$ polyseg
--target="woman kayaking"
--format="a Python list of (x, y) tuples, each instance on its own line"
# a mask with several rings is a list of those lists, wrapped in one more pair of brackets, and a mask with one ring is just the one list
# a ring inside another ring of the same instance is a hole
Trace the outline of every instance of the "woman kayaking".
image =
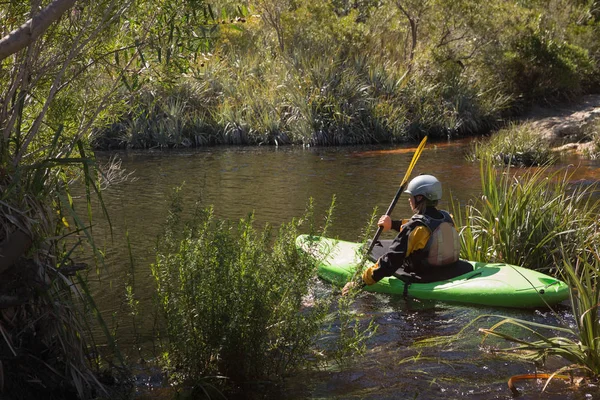
[[(379, 219), (378, 224), (384, 232), (393, 229), (399, 232), (387, 250), (376, 244), (372, 253), (383, 252), (374, 265), (363, 272), (362, 279), (362, 286), (374, 284), (383, 278), (394, 275), (408, 283), (413, 282), (430, 282), (448, 278), (452, 275), (456, 276), (466, 272), (459, 262), (460, 245), (458, 234), (451, 215), (447, 212), (436, 208), (442, 196), (442, 185), (433, 175), (420, 175), (410, 181), (405, 191), (409, 196), (409, 203), (412, 210), (415, 214), (408, 220), (392, 220), (389, 215), (384, 215)], [(346, 294), (352, 287), (356, 286), (356, 282), (350, 281), (344, 287), (341, 294)]]

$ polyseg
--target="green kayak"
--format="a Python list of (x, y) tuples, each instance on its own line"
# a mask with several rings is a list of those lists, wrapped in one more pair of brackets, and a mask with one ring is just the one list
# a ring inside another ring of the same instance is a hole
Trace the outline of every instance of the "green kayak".
[[(441, 281), (426, 283), (410, 283), (407, 287), (403, 281), (395, 277), (385, 278), (373, 285), (364, 287), (366, 291), (403, 295), (420, 299), (426, 299), (494, 306), (522, 308), (542, 307), (559, 303), (568, 298), (570, 289), (564, 282), (536, 271), (517, 266), (501, 263), (488, 263), (468, 261), (460, 261), (465, 264), (470, 264), (467, 272), (455, 277)], [(323, 279), (341, 287), (352, 278), (360, 261), (362, 248), (362, 244), (327, 238), (304, 235), (300, 235), (296, 241), (297, 247), (308, 254), (318, 262), (318, 275)]]

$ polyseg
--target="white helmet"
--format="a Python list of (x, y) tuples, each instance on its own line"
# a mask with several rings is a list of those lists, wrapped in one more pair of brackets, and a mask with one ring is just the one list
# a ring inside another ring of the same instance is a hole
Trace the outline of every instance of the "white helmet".
[(442, 188), (441, 184), (438, 179), (431, 175), (419, 175), (410, 181), (405, 191), (404, 192), (409, 194), (414, 197), (420, 195), (422, 195), (431, 201), (440, 200), (442, 196)]

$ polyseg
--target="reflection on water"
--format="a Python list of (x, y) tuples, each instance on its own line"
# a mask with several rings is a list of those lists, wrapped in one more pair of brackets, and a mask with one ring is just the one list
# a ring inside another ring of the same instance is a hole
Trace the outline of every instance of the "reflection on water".
[[(381, 214), (389, 205), (411, 160), (415, 145), (399, 148), (298, 148), (213, 148), (188, 151), (140, 152), (122, 153), (123, 168), (135, 172), (136, 180), (109, 189), (103, 196), (111, 217), (113, 235), (111, 239), (106, 224), (98, 221), (93, 230), (106, 254), (107, 270), (93, 286), (97, 302), (109, 321), (114, 320), (121, 346), (135, 358), (139, 353), (132, 350), (137, 340), (144, 346), (140, 354), (151, 357), (153, 338), (152, 296), (153, 286), (149, 266), (153, 261), (153, 248), (165, 220), (169, 194), (174, 187), (183, 185), (184, 198), (190, 211), (195, 202), (213, 205), (217, 216), (235, 221), (253, 212), (258, 229), (267, 223), (276, 226), (293, 218), (302, 216), (310, 198), (314, 199), (317, 217), (321, 218), (335, 194), (337, 206), (330, 235), (352, 241), (361, 235), (375, 206)], [(356, 305), (358, 311), (374, 318), (380, 326), (376, 337), (369, 342), (367, 355), (348, 367), (307, 373), (289, 379), (284, 398), (394, 399), (401, 398), (511, 398), (506, 383), (510, 375), (534, 371), (533, 365), (505, 361), (479, 348), (481, 337), (476, 328), (491, 326), (484, 319), (474, 324), (466, 338), (449, 346), (415, 348), (414, 343), (420, 339), (455, 334), (480, 315), (497, 313), (549, 323), (556, 322), (553, 315), (533, 311), (499, 310), (467, 306), (411, 301), (384, 295), (363, 294)], [(462, 204), (480, 193), (479, 165), (468, 162), (463, 156), (469, 141), (456, 141), (447, 143), (428, 143), (413, 171), (413, 176), (422, 173), (434, 174), (442, 181), (445, 192), (441, 207), (448, 209), (450, 194)], [(136, 292), (142, 315), (135, 330), (124, 306), (125, 286), (131, 271), (125, 236), (127, 230), (131, 242)], [(565, 163), (581, 164), (573, 179), (585, 183), (600, 180), (600, 163), (569, 158)], [(585, 398), (585, 394), (565, 392), (563, 383), (556, 383), (542, 398)], [(396, 218), (410, 215), (407, 199), (402, 197), (393, 214)], [(534, 383), (523, 383), (529, 393), (537, 393), (542, 386)], [(108, 158), (109, 154), (98, 154), (101, 159)]]

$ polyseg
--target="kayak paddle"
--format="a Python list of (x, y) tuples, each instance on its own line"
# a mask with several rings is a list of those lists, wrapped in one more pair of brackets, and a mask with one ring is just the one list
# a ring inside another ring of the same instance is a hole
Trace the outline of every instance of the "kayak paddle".
[[(395, 206), (406, 186), (410, 177), (412, 171), (424, 147), (427, 140), (427, 136), (425, 136), (417, 148), (410, 163), (405, 175), (397, 192), (394, 198), (388, 208), (385, 214), (389, 216)], [(379, 226), (377, 231), (368, 249), (366, 255), (371, 254), (370, 253), (378, 239), (383, 230), (383, 227)]]

